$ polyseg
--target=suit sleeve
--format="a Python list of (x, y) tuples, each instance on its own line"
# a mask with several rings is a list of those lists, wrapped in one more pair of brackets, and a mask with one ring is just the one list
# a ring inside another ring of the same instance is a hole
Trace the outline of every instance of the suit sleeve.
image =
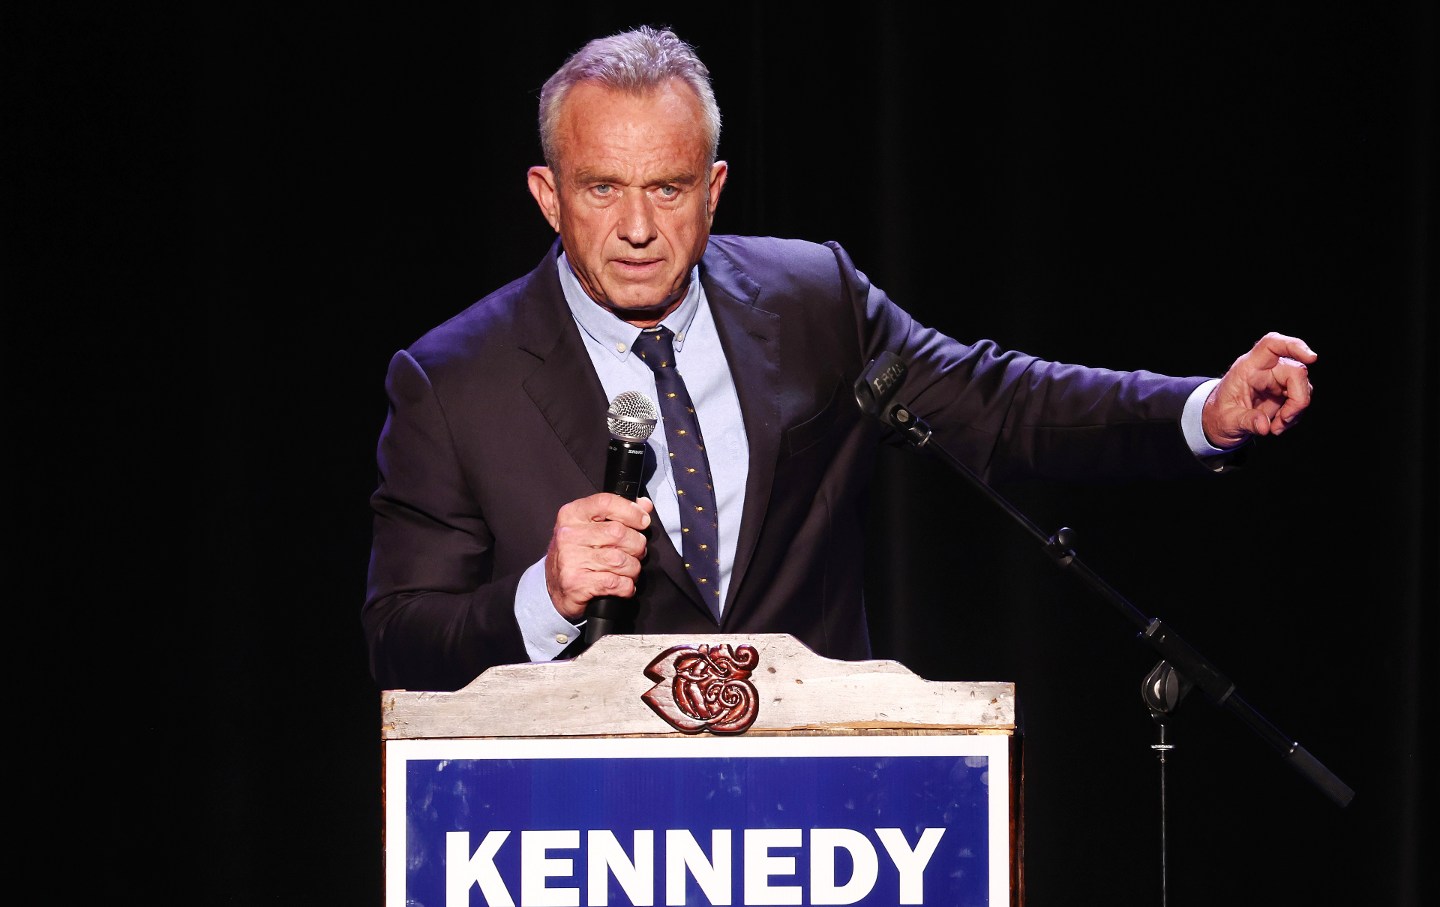
[(386, 380), (389, 409), (377, 446), (378, 484), (372, 496), (373, 536), (362, 624), (370, 652), (372, 675), (383, 688), (454, 690), (466, 685), (490, 665), (528, 661), (514, 611), (514, 595), (521, 574), (493, 577), (493, 534), (459, 463), (446, 412), (422, 366), (404, 350), (392, 357)]
[(1001, 347), (990, 339), (965, 343), (914, 320), (857, 270), (841, 246), (830, 244), (855, 311), (867, 361), (889, 350), (906, 362), (908, 370), (898, 397), (931, 426), (933, 439), (987, 481), (1032, 478), (1093, 482), (1198, 476), (1210, 473), (1189, 448), (1180, 425), (1186, 399), (1206, 378), (1168, 376), (1148, 371), (1122, 371), (1049, 361)]

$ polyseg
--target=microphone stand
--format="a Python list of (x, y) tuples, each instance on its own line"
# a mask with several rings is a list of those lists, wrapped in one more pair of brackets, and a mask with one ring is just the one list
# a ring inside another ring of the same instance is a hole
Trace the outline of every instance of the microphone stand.
[(1074, 548), (1074, 531), (1065, 526), (1049, 536), (960, 460), (933, 441), (931, 428), (904, 403), (893, 400), (908, 368), (894, 353), (885, 352), (871, 362), (853, 386), (859, 409), (897, 431), (914, 448), (929, 451), (948, 464), (1039, 541), (1043, 549), (1060, 568), (1069, 570), (1100, 596), (1113, 604), (1162, 658), (1141, 683), (1142, 699), (1158, 727), (1158, 741), (1152, 748), (1159, 758), (1161, 787), (1161, 845), (1162, 899), (1166, 886), (1165, 789), (1167, 756), (1172, 747), (1167, 741), (1165, 719), (1192, 688), (1198, 686), (1212, 703), (1229, 711), (1341, 808), (1353, 799), (1353, 791), (1303, 747), (1254, 709), (1237, 691), (1235, 685), (1209, 661), (1160, 620), (1145, 615), (1080, 559)]

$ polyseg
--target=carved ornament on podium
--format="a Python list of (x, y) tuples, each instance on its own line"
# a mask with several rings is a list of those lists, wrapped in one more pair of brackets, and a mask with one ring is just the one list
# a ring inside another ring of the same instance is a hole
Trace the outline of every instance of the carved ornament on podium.
[(651, 660), (643, 673), (657, 683), (641, 696), (646, 704), (676, 730), (686, 733), (738, 734), (749, 728), (758, 716), (759, 694), (750, 678), (759, 662), (759, 654), (752, 645), (731, 646), (701, 644), (697, 646), (682, 645), (670, 647)]

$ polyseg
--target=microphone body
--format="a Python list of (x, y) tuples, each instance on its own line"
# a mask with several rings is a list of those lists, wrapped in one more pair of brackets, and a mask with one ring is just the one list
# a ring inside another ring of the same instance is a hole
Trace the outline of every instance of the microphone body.
[(645, 440), (636, 440), (612, 437), (608, 447), (605, 483), (604, 487), (606, 491), (626, 498), (632, 501), (636, 500), (643, 481), (643, 469), (645, 456), (648, 446)]
[[(648, 446), (647, 441), (658, 420), (658, 410), (652, 401), (636, 391), (619, 394), (612, 402), (606, 419), (612, 436), (608, 446), (604, 490), (634, 501), (638, 496), (644, 480), (644, 468)], [(579, 644), (581, 652), (603, 636), (611, 633), (626, 632), (632, 627), (637, 604), (633, 598), (602, 596), (590, 600), (586, 605), (585, 622)]]

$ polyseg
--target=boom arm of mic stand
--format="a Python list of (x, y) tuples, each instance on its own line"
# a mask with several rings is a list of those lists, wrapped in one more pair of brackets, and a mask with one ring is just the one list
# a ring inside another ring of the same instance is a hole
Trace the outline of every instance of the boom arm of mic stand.
[(1200, 687), (1213, 703), (1228, 710), (1280, 754), (1288, 764), (1321, 789), (1334, 802), (1343, 808), (1353, 799), (1353, 791), (1306, 750), (1259, 713), (1238, 694), (1233, 683), (1162, 621), (1148, 618), (1082, 562), (1072, 547), (1073, 532), (1065, 527), (1050, 537), (963, 463), (932, 440), (931, 428), (902, 402), (882, 403), (880, 397), (891, 394), (904, 373), (904, 365), (891, 358), (883, 388), (873, 378), (867, 386), (865, 375), (855, 384), (860, 407), (900, 433), (912, 446), (930, 451), (955, 469), (1035, 537), (1059, 567), (1068, 568), (1113, 605), (1140, 631), (1140, 635), (1188, 682)]

